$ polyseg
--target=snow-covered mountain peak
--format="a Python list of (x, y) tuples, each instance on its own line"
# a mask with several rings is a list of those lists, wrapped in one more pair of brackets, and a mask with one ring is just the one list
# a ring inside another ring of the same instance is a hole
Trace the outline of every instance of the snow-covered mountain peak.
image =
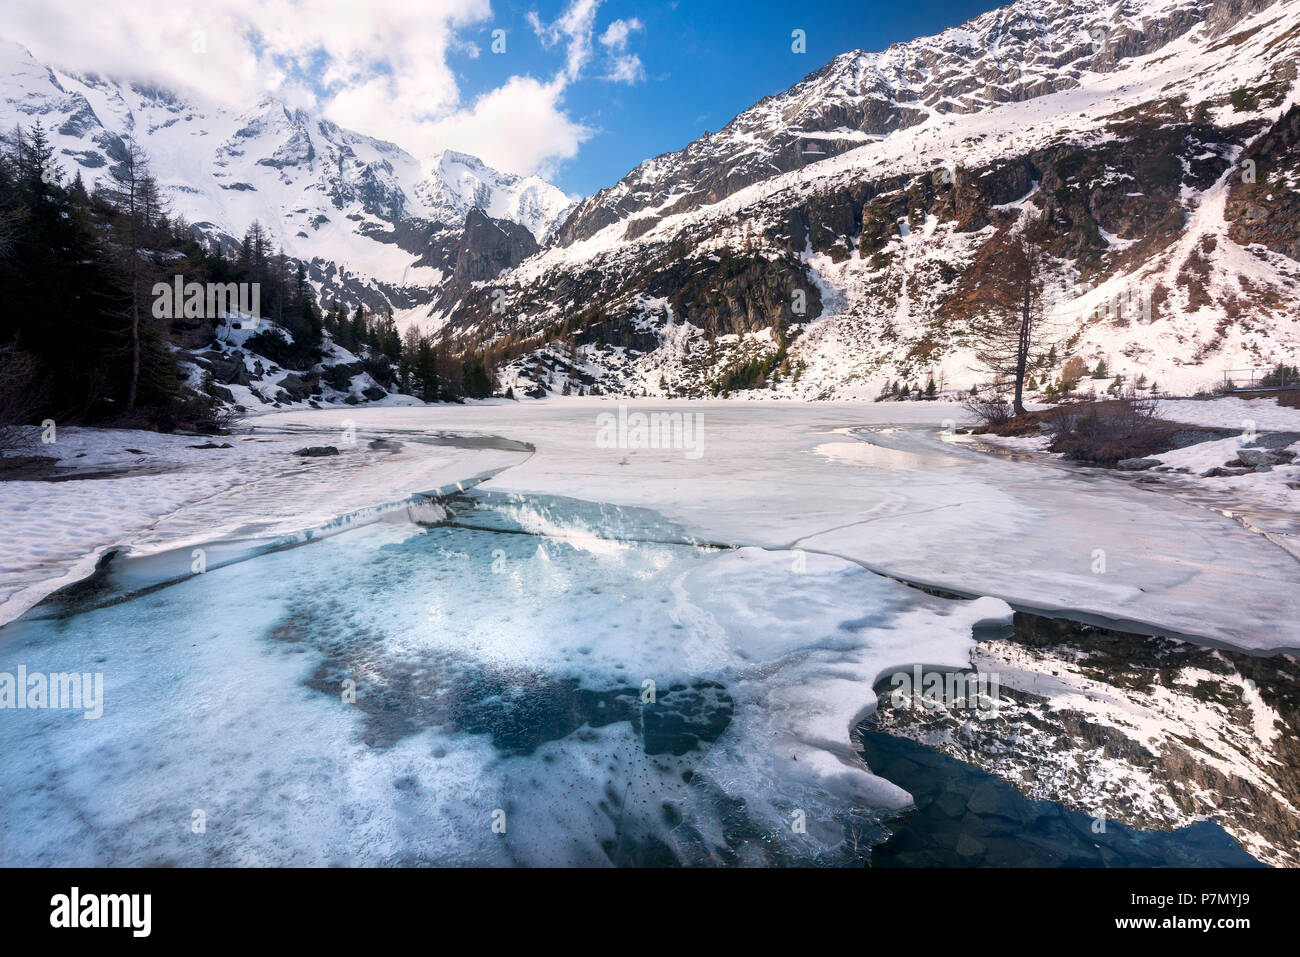
[(143, 147), (171, 208), (213, 242), (225, 244), (238, 240), (255, 219), (265, 227), (274, 245), (307, 265), (322, 294), (364, 301), (372, 307), (411, 311), (431, 301), (451, 268), (444, 251), (456, 245), (471, 207), (523, 226), (542, 242), (572, 205), (566, 194), (538, 177), (502, 173), (467, 153), (448, 150), (423, 163), (396, 144), (349, 130), (309, 110), (292, 107), (269, 95), (241, 108), (212, 104), (149, 83), (67, 72), (40, 63), (22, 45), (0, 39), (0, 129), (41, 123), (68, 178), (80, 173), (89, 187), (104, 180), (133, 140)]
[(416, 187), (417, 196), (430, 207), (447, 210), (461, 219), (474, 206), (493, 218), (510, 220), (528, 228), (539, 242), (543, 243), (574, 202), (560, 190), (536, 176), (521, 176), (494, 170), (477, 157), (447, 148), (432, 161), (427, 177)]

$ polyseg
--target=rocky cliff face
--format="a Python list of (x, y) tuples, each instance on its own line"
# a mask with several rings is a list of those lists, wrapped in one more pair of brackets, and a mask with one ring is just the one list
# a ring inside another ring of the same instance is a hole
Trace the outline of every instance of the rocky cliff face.
[(614, 222), (626, 222), (626, 238), (634, 238), (663, 216), (700, 209), (774, 175), (798, 170), (939, 117), (976, 113), (998, 104), (1024, 101), (1080, 87), (1085, 74), (1112, 71), (1130, 59), (1153, 53), (1200, 23), (1214, 36), (1248, 13), (1268, 5), (1261, 0), (1159, 5), (1137, 2), (1116, 4), (1102, 0), (1022, 0), (933, 37), (897, 44), (880, 53), (854, 51), (841, 55), (781, 95), (764, 99), (716, 133), (640, 165), (617, 184), (581, 202), (556, 232), (562, 246), (591, 237)]
[(1300, 262), (1300, 105), (1293, 106), (1245, 151), (1241, 160), (1242, 176), (1233, 178), (1229, 192), (1225, 213), (1230, 224), (1228, 237), (1241, 246), (1258, 245)]
[(538, 251), (539, 247), (533, 235), (527, 228), (507, 220), (494, 220), (474, 206), (468, 212), (464, 227), (448, 256), (452, 265), (450, 280), (443, 288), (443, 301), (456, 301), (470, 291), (474, 284), (494, 279), (504, 271), (514, 268)]

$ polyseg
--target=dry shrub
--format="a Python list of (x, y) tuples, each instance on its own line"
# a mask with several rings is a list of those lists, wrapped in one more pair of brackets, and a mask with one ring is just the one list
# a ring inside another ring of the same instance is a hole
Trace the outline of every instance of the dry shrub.
[(1002, 394), (995, 391), (970, 396), (962, 402), (962, 406), (978, 420), (982, 426), (998, 426), (1007, 423), (1012, 417), (1012, 406)]
[(1164, 450), (1172, 426), (1155, 417), (1156, 400), (1131, 394), (1121, 398), (1103, 401), (1083, 400), (1061, 405), (1052, 411), (1046, 421), (1052, 440), (1049, 449), (1072, 459), (1104, 465), (1112, 465), (1123, 459), (1144, 457)]

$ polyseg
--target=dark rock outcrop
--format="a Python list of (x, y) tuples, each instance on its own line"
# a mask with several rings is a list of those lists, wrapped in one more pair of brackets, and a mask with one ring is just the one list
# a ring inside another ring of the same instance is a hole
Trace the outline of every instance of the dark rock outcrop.
[(1228, 234), (1231, 239), (1243, 245), (1259, 244), (1300, 262), (1300, 104), (1291, 107), (1270, 130), (1247, 150), (1233, 179), (1224, 215), (1231, 223)]
[(463, 231), (451, 252), (453, 266), (450, 280), (444, 290), (440, 300), (441, 304), (451, 304), (462, 298), (474, 284), (495, 278), (504, 270), (512, 269), (539, 250), (536, 240), (527, 228), (511, 221), (492, 219), (475, 206), (468, 213)]

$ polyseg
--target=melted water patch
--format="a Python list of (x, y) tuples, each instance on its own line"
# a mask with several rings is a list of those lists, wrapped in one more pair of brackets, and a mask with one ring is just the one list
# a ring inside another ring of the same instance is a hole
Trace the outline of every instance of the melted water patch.
[(891, 838), (871, 852), (873, 867), (1263, 867), (1217, 824), (1204, 820), (1174, 831), (1138, 830), (1112, 820), (1103, 822), (1054, 802), (1030, 800), (993, 775), (909, 739), (867, 730), (860, 735), (865, 756), (874, 769), (910, 790), (916, 806), (890, 824)]

